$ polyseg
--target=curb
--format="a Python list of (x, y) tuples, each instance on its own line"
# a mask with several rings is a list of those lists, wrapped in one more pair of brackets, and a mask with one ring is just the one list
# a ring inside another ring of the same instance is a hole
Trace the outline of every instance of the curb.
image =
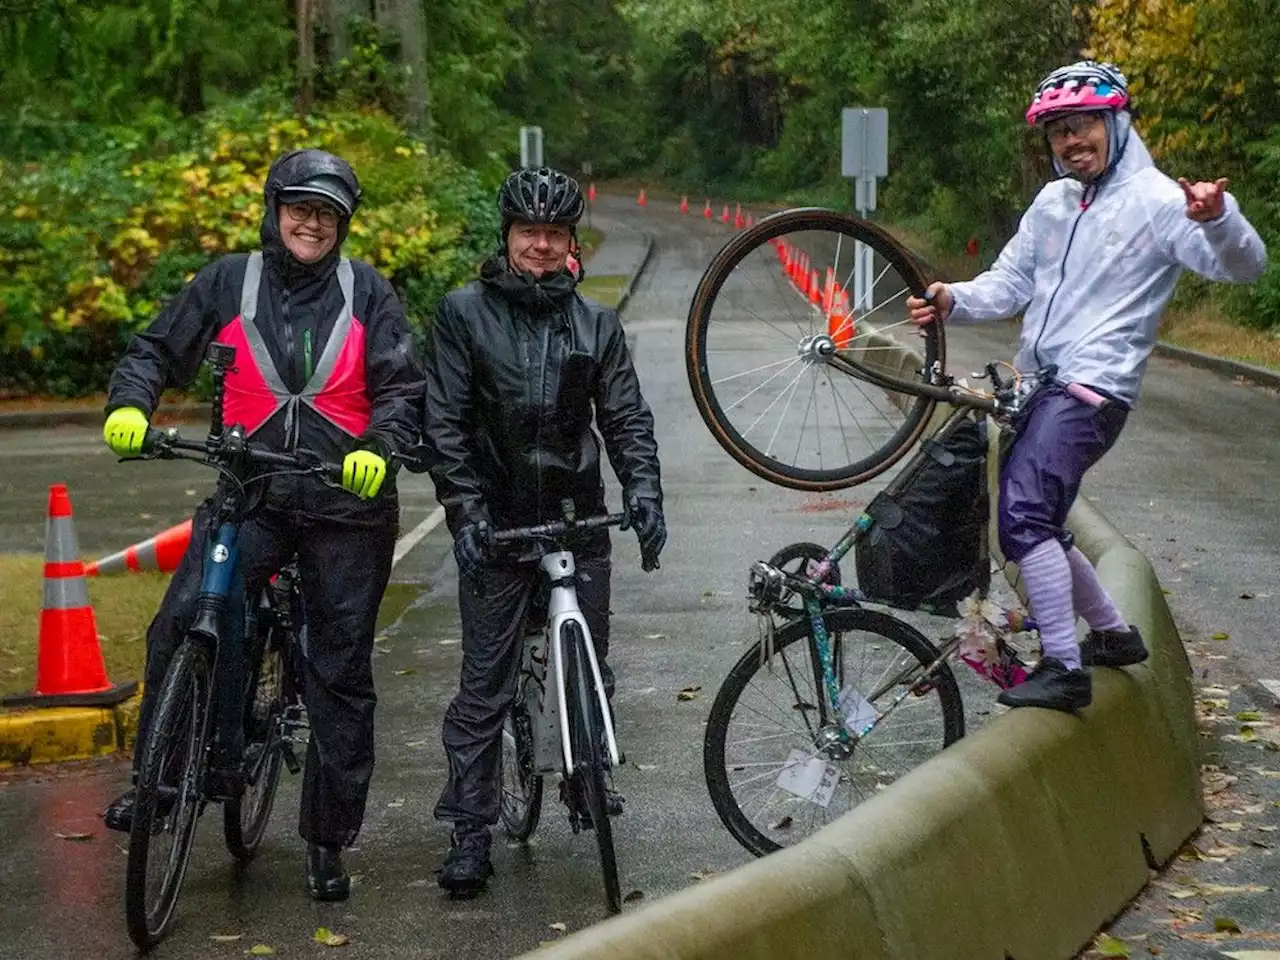
[(858, 957), (862, 960), (932, 960), (963, 955), (968, 960), (1070, 960), (1146, 886), (1150, 869), (1169, 861), (1203, 820), (1191, 667), (1150, 563), (1094, 508), (1081, 502), (1068, 520), (1079, 545), (1147, 640), (1152, 657), (1139, 667), (1094, 671), (1095, 702), (1078, 716), (1043, 710), (1014, 710), (942, 752), (819, 833), (791, 847), (594, 926), (528, 955), (545, 960), (575, 960), (605, 956), (620, 960)]
[(639, 230), (645, 241), (645, 251), (638, 266), (634, 270), (621, 291), (615, 310), (621, 314), (632, 294), (635, 286), (651, 259), (655, 243), (652, 234), (644, 230)]
[(115, 707), (52, 707), (16, 709), (0, 713), (0, 770), (17, 767), (71, 760), (81, 760), (131, 751), (135, 740), (141, 695), (137, 694)]
[[(63, 426), (101, 426), (106, 416), (101, 409), (79, 409), (75, 410), (21, 411), (0, 413), (0, 430), (45, 428)], [(208, 418), (211, 406), (206, 403), (185, 403), (165, 406), (159, 409), (154, 418), (154, 424), (159, 425), (189, 419)]]
[(1280, 372), (1244, 362), (1219, 357), (1157, 341), (1154, 351), (1156, 355), (1176, 360), (1234, 378), (1239, 377), (1265, 387), (1280, 389)]

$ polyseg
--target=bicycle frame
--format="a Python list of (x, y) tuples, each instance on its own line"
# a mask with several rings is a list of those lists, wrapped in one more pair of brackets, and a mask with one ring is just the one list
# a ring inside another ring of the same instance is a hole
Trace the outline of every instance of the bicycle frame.
[[(578, 602), (576, 587), (576, 567), (573, 553), (568, 550), (559, 550), (544, 555), (538, 564), (552, 585), (549, 599), (547, 623), (543, 633), (526, 639), (522, 668), (534, 681), (526, 686), (526, 707), (533, 723), (534, 761), (536, 774), (543, 775), (561, 771), (567, 780), (576, 770), (567, 703), (568, 691), (564, 649), (566, 624), (575, 622), (583, 633), (585, 653), (595, 684), (605, 731), (605, 739), (611, 766), (619, 766), (620, 758), (611, 716), (589, 628)], [(554, 684), (553, 697), (547, 697), (546, 683), (548, 671)]]

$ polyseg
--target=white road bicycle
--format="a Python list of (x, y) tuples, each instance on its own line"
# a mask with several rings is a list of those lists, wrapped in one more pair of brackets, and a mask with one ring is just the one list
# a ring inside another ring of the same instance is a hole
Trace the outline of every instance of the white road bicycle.
[[(530, 838), (539, 823), (545, 776), (559, 775), (560, 790), (574, 834), (586, 829), (595, 831), (609, 911), (619, 913), (622, 900), (611, 826), (606, 810), (606, 784), (611, 782), (612, 770), (623, 762), (589, 628), (578, 602), (576, 564), (571, 544), (585, 534), (623, 522), (621, 513), (574, 520), (569, 509), (564, 521), (495, 532), (493, 542), (499, 546), (532, 548), (550, 591), (545, 600), (545, 625), (540, 632), (526, 635), (516, 696), (505, 723), (503, 737), (501, 818), (508, 836), (521, 842)], [(543, 612), (540, 601), (529, 617), (536, 624)]]

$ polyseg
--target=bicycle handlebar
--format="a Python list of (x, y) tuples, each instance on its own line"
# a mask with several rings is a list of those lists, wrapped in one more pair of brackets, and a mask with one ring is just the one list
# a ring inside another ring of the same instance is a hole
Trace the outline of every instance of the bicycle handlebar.
[(341, 482), (343, 466), (324, 461), (306, 451), (295, 453), (282, 453), (269, 450), (248, 441), (238, 429), (234, 428), (200, 441), (187, 440), (181, 436), (176, 428), (169, 428), (164, 431), (148, 428), (142, 448), (144, 457), (162, 459), (183, 459), (215, 465), (229, 465), (239, 458), (250, 464), (316, 473), (334, 482)]
[(492, 542), (496, 544), (505, 544), (544, 539), (557, 539), (571, 533), (581, 533), (600, 528), (620, 525), (624, 519), (624, 514), (610, 514), (569, 521), (557, 521), (534, 526), (496, 531), (492, 534)]

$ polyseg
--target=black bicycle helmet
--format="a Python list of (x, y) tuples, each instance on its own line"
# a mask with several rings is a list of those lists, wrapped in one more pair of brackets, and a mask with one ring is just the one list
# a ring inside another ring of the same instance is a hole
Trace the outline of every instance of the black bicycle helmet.
[(573, 177), (547, 167), (519, 169), (508, 176), (499, 191), (498, 201), (502, 222), (502, 234), (504, 239), (511, 224), (517, 221), (539, 224), (562, 224), (575, 228), (585, 210), (585, 203), (580, 185)]
[(321, 150), (307, 149), (292, 152), (279, 159), (271, 168), (266, 186), (267, 199), (270, 204), (273, 194), (282, 202), (292, 202), (309, 199), (318, 199), (330, 203), (346, 218), (351, 217), (360, 204), (362, 193), (357, 177), (348, 163), (335, 155)]

